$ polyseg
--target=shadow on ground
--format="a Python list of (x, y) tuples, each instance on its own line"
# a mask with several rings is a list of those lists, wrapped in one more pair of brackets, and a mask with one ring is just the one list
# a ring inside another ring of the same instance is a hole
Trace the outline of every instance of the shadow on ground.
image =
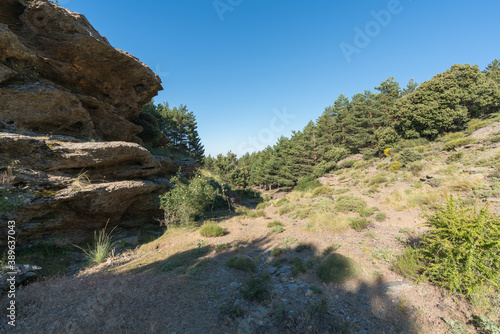
[[(417, 329), (412, 311), (404, 308), (399, 301), (387, 295), (382, 280), (370, 284), (362, 281), (356, 284), (323, 284), (317, 278), (316, 271), (321, 258), (312, 246), (303, 246), (301, 252), (291, 249), (279, 258), (269, 258), (268, 236), (249, 242), (217, 247), (201, 243), (163, 259), (148, 263), (120, 273), (98, 273), (82, 277), (49, 279), (20, 289), (16, 296), (17, 317), (15, 330), (5, 323), (1, 324), (3, 333), (192, 333), (415, 333)], [(226, 267), (226, 261), (233, 256), (243, 256), (255, 261), (257, 270), (253, 273)], [(262, 300), (253, 292), (269, 288), (270, 295)], [(293, 263), (300, 263), (304, 265), (296, 277), (287, 272), (294, 270)], [(2, 299), (3, 319), (6, 319), (6, 307), (7, 299)]]

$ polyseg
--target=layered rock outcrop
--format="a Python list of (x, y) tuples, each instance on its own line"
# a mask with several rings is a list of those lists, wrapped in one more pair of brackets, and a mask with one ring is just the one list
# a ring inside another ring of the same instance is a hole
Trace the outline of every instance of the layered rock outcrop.
[[(91, 237), (94, 230), (102, 228), (108, 221), (110, 226), (137, 227), (162, 215), (158, 203), (158, 195), (169, 189), (168, 176), (182, 168), (187, 175), (193, 172), (194, 161), (174, 161), (167, 157), (153, 155), (141, 145), (141, 141), (137, 135), (143, 128), (131, 122), (137, 118), (143, 106), (162, 89), (159, 77), (148, 67), (130, 54), (112, 47), (109, 42), (94, 29), (84, 16), (65, 9), (47, 0), (0, 0), (0, 168), (2, 199), (2, 218), (15, 220), (19, 243), (29, 243), (38, 240), (72, 242), (79, 242)], [(4, 246), (6, 240), (0, 240), (0, 246)]]
[(0, 113), (0, 118), (4, 123), (33, 130), (37, 132), (69, 135), (100, 140), (119, 140), (141, 143), (137, 135), (143, 129), (129, 121), (138, 117), (142, 106), (146, 103), (162, 89), (160, 78), (148, 67), (130, 54), (112, 47), (105, 37), (101, 36), (90, 24), (84, 16), (65, 9), (47, 0), (18, 1), (14, 0), (2, 0), (0, 7)]

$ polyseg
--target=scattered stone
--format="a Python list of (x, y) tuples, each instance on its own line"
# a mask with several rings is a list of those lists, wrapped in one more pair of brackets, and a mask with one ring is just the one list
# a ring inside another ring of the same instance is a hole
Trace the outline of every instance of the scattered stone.
[(240, 287), (242, 285), (239, 283), (234, 281), (233, 283), (232, 281), (229, 285), (231, 288), (236, 289)]
[[(28, 264), (18, 264), (12, 267), (6, 265), (1, 268), (0, 283), (0, 294), (5, 293), (11, 289), (11, 282), (16, 286), (28, 283), (38, 277), (37, 271), (42, 269), (40, 266)], [(14, 277), (14, 280), (9, 280)]]

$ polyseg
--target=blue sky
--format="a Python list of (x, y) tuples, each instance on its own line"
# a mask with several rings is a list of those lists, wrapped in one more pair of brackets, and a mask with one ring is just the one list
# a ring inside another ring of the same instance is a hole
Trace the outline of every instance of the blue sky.
[(356, 93), (370, 90), (392, 75), (404, 87), (411, 77), (420, 83), (445, 70), (455, 63), (477, 64), (482, 69), (495, 58), (500, 58), (500, 44), (498, 39), (500, 3), (494, 0), (470, 1), (431, 0), (349, 1), (315, 0), (311, 1), (217, 0), (166, 0), (162, 1), (94, 0), (59, 0), (62, 6), (85, 15), (97, 30), (115, 46), (132, 54), (148, 65), (162, 78), (164, 90), (155, 98), (156, 102), (168, 101), (171, 106), (185, 104), (197, 117), (199, 133), (207, 154), (225, 153), (230, 150), (240, 155), (272, 145), (280, 135), (290, 136), (292, 130), (301, 130), (310, 119), (314, 120), (342, 93), (350, 97)]

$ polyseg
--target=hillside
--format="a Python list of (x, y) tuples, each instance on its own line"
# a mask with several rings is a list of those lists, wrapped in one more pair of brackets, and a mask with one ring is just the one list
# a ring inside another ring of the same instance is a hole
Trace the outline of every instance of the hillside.
[[(415, 243), (428, 228), (422, 213), (432, 214), (446, 200), (446, 194), (453, 193), (465, 202), (489, 202), (489, 210), (500, 213), (499, 169), (500, 139), (498, 117), (492, 117), (478, 129), (447, 135), (430, 144), (413, 148), (423, 156), (406, 167), (390, 171), (391, 157), (363, 161), (341, 162), (335, 171), (320, 178), (321, 186), (306, 191), (264, 192), (265, 201), (244, 200), (234, 214), (220, 210), (212, 217), (224, 231), (223, 237), (202, 237), (198, 227), (172, 227), (159, 238), (111, 258), (106, 263), (83, 270), (73, 277), (56, 278), (30, 285), (20, 291), (18, 299), (23, 306), (19, 315), (21, 332), (152, 333), (402, 333), (491, 333), (471, 321), (474, 316), (486, 316), (494, 322), (500, 321), (500, 300), (492, 295), (471, 302), (425, 281), (417, 284), (414, 276), (405, 277), (393, 269), (405, 247)], [(330, 253), (341, 254), (355, 261), (361, 268), (357, 274), (341, 283), (324, 283), (318, 275), (319, 263)], [(247, 272), (227, 266), (232, 256), (244, 257), (242, 268), (251, 269)], [(455, 145), (460, 138), (469, 138), (464, 145)], [(362, 215), (367, 219), (366, 227), (360, 219)]]

